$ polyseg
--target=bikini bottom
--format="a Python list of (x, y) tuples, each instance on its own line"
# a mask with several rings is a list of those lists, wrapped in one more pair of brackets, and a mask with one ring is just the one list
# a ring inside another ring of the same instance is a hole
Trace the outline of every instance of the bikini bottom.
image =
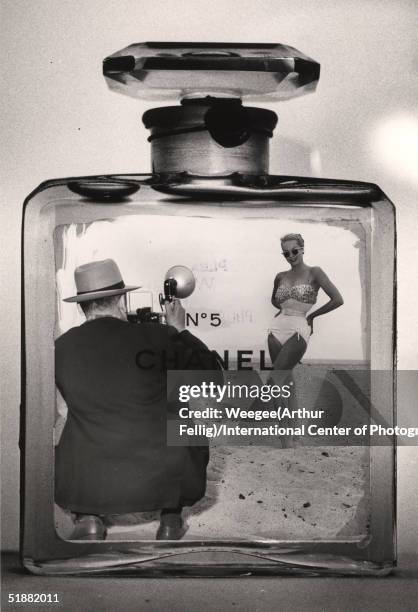
[(282, 313), (274, 318), (268, 331), (268, 332), (273, 334), (276, 339), (283, 345), (288, 340), (296, 333), (299, 340), (301, 336), (305, 341), (308, 344), (311, 332), (311, 329), (304, 315), (287, 315)]

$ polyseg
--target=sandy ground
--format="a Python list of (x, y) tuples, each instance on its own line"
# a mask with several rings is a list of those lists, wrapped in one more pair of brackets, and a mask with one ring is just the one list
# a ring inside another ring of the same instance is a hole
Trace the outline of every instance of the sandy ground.
[[(280, 449), (268, 447), (215, 447), (211, 449), (206, 496), (192, 508), (185, 509), (184, 514), (188, 527), (184, 540), (243, 539), (292, 539), (355, 538), (368, 533), (368, 449), (360, 447), (304, 447), (289, 449)], [(108, 517), (108, 540), (141, 540), (154, 539), (158, 524), (158, 512), (112, 516)], [(68, 539), (72, 526), (69, 516), (59, 511), (57, 515), (57, 526), (61, 534)]]
[[(211, 443), (206, 496), (194, 506), (183, 511), (188, 528), (184, 540), (245, 539), (348, 539), (366, 536), (368, 531), (370, 498), (369, 473), (369, 448), (357, 446), (315, 446), (305, 439), (292, 448), (280, 448), (269, 446), (218, 446)], [(327, 408), (327, 422), (322, 425), (355, 424), (364, 412), (360, 402), (331, 374), (332, 387), (322, 385), (327, 369), (303, 365), (295, 369), (299, 406)], [(108, 540), (153, 540), (159, 523), (159, 512), (108, 516)], [(68, 539), (73, 528), (71, 515), (56, 507), (56, 527), (62, 537)]]

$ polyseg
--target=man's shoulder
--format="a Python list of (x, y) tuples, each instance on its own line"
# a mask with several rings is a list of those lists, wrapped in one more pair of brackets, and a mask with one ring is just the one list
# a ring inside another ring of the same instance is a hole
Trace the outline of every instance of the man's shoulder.
[(72, 328), (65, 332), (55, 340), (55, 345), (56, 349), (64, 348), (72, 345), (83, 339), (97, 337), (98, 340), (105, 337), (114, 337), (115, 334), (129, 344), (131, 342), (143, 342), (160, 345), (169, 343), (178, 336), (177, 330), (171, 326), (158, 323), (145, 323), (135, 324), (113, 319), (115, 320), (106, 323), (92, 324), (86, 323)]
[(166, 342), (178, 335), (178, 332), (171, 326), (159, 323), (142, 323), (138, 324), (133, 324), (129, 325), (128, 333), (138, 338), (142, 337), (149, 338), (155, 341), (159, 341)]
[(114, 317), (102, 317), (82, 322), (80, 325), (71, 328), (63, 333), (55, 339), (55, 344), (56, 348), (62, 346), (73, 343), (86, 338), (98, 338), (115, 331), (123, 330), (128, 324)]
[(82, 326), (77, 326), (72, 328), (71, 328), (63, 333), (55, 339), (55, 346), (58, 347), (62, 346), (70, 342), (74, 339), (81, 333)]

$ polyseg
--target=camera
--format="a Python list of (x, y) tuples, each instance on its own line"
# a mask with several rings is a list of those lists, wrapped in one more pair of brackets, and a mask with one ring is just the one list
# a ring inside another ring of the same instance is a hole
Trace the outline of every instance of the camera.
[(163, 293), (159, 293), (159, 301), (162, 312), (154, 312), (150, 306), (138, 308), (131, 310), (130, 305), (132, 300), (128, 296), (128, 321), (132, 323), (165, 323), (165, 315), (163, 311), (164, 304), (167, 302), (172, 302), (174, 298), (184, 298), (188, 297), (193, 293), (195, 286), (195, 278), (192, 271), (185, 266), (179, 265), (170, 268), (166, 273), (163, 285)]
[(163, 313), (158, 313), (152, 311), (151, 307), (141, 307), (143, 308), (138, 308), (133, 312), (128, 312), (127, 317), (129, 322), (138, 324), (143, 323), (162, 323)]
[(164, 285), (163, 287), (164, 295), (160, 294), (159, 299), (161, 307), (163, 307), (165, 301), (172, 302), (175, 297), (177, 297), (177, 289), (178, 283), (176, 279), (172, 277), (164, 279)]

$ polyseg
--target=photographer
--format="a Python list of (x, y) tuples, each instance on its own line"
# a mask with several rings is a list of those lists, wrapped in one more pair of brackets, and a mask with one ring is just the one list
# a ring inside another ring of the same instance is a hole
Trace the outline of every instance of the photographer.
[[(131, 324), (127, 320), (126, 293), (138, 287), (125, 286), (117, 264), (112, 259), (80, 265), (75, 271), (76, 295), (64, 301), (79, 303), (86, 317), (85, 323), (66, 332), (55, 341), (56, 384), (67, 404), (68, 417), (56, 451), (55, 488), (55, 503), (76, 514), (76, 524), (71, 539), (106, 539), (106, 529), (102, 518), (108, 514), (121, 514), (161, 509), (160, 523), (156, 536), (159, 540), (179, 540), (186, 532), (181, 514), (182, 507), (192, 505), (204, 496), (206, 485), (206, 469), (209, 455), (208, 446), (170, 447), (166, 444), (167, 400), (167, 369), (189, 369), (192, 362), (195, 369), (214, 369), (211, 351), (185, 328), (185, 312), (178, 299), (165, 303), (167, 325), (156, 323)], [(139, 366), (138, 354), (155, 356), (145, 368)]]

